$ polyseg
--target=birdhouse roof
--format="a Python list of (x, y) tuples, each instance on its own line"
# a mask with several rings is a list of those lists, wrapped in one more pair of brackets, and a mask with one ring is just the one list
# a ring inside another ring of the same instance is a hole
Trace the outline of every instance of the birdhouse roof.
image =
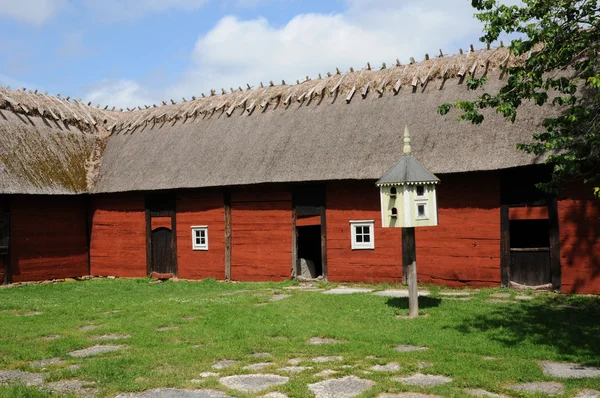
[(383, 177), (377, 182), (378, 186), (392, 185), (417, 184), (436, 184), (441, 181), (415, 158), (411, 155), (404, 155), (391, 169), (387, 171)]

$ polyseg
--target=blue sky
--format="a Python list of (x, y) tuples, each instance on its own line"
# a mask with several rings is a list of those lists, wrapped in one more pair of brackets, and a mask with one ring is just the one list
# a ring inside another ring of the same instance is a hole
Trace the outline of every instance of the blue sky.
[(259, 84), (284, 79), (290, 82), (340, 68), (344, 72), (351, 66), (360, 70), (368, 61), (377, 66), (385, 61), (391, 64), (397, 58), (406, 63), (412, 55), (419, 61), (427, 53), (438, 54), (440, 47), (447, 54), (452, 54), (472, 43), (479, 47), (480, 23), (474, 19), (469, 0), (154, 0), (0, 0), (0, 84), (38, 89), (93, 101), (100, 104), (121, 107), (156, 103), (163, 99), (197, 96), (208, 90)]

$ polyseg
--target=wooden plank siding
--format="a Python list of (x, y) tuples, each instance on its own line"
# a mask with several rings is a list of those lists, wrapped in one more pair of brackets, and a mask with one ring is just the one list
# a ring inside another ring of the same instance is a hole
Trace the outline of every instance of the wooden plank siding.
[[(327, 237), (327, 268), (328, 280), (334, 282), (379, 282), (402, 283), (402, 243), (401, 228), (382, 228), (381, 221), (379, 190), (373, 182), (331, 182), (326, 185), (327, 221), (326, 229)], [(374, 234), (375, 250), (352, 250), (350, 220), (374, 220)]]
[(10, 249), (11, 255), (11, 274), (13, 282), (36, 281), (88, 275), (88, 252), (85, 207), (85, 199), (81, 197), (57, 196), (14, 196), (11, 201)]
[[(223, 192), (219, 190), (196, 190), (177, 193), (177, 224), (176, 228), (177, 234), (178, 276), (184, 279), (198, 279), (213, 278), (221, 280), (225, 278), (225, 252), (224, 207)], [(208, 251), (192, 250), (192, 226), (204, 226), (208, 226)]]
[(600, 201), (593, 197), (591, 186), (584, 186), (579, 182), (566, 187), (562, 196), (558, 201), (560, 253), (562, 276), (562, 291), (569, 293), (589, 293), (600, 294)]
[(90, 270), (92, 275), (101, 276), (136, 277), (143, 277), (147, 275), (146, 264), (146, 228), (144, 198), (143, 194), (137, 193), (128, 193), (92, 197), (90, 201), (90, 210), (92, 214), (90, 260)]
[(291, 192), (283, 186), (236, 189), (232, 191), (231, 217), (232, 221), (231, 241), (231, 279), (235, 281), (278, 281), (290, 279), (291, 275), (292, 247), (292, 203)]
[(416, 228), (418, 281), (457, 287), (464, 286), (500, 286), (500, 186), (498, 173), (492, 172), (440, 175), (441, 183), (437, 188), (439, 226), (433, 227)]

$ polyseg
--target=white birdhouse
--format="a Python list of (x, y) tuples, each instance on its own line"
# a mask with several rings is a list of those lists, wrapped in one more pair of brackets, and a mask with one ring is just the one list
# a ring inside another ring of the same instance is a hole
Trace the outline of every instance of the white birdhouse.
[(411, 155), (410, 138), (408, 127), (405, 127), (404, 140), (404, 156), (376, 183), (380, 188), (382, 220), (382, 227), (408, 228), (413, 227), (438, 226), (438, 221), (436, 191), (436, 185), (441, 181), (429, 171), (416, 159)]

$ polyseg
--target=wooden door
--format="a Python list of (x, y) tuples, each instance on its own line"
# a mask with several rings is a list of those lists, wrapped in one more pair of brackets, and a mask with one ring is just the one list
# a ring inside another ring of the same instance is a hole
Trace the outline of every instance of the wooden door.
[(173, 261), (173, 235), (171, 230), (162, 226), (152, 231), (151, 241), (152, 251), (152, 272), (163, 274), (175, 274), (175, 269)]

